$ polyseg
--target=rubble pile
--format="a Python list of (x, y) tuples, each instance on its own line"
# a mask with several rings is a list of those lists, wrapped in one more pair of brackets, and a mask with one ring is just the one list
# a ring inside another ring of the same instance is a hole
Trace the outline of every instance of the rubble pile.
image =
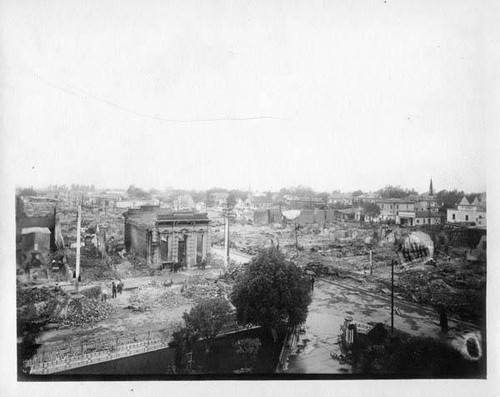
[(305, 270), (313, 273), (318, 276), (324, 276), (332, 278), (339, 278), (340, 276), (339, 269), (336, 268), (332, 266), (326, 265), (322, 263), (318, 262), (310, 262), (305, 266)]
[(43, 321), (51, 319), (54, 315), (58, 306), (68, 295), (63, 291), (47, 287), (42, 287), (40, 288), (31, 288), (17, 289), (17, 311), (18, 319), (33, 321)]
[[(82, 282), (95, 281), (121, 278), (119, 273), (115, 270), (113, 266), (108, 266), (105, 260), (98, 257), (96, 251), (88, 247), (81, 250), (81, 270)], [(67, 250), (67, 258), (68, 264), (73, 270), (76, 265), (76, 253), (71, 250)]]
[(231, 290), (231, 286), (225, 282), (221, 280), (208, 280), (200, 276), (194, 276), (189, 279), (183, 287), (181, 294), (186, 298), (193, 300), (197, 302), (201, 300), (219, 297), (226, 297), (230, 294)]
[(65, 310), (63, 310), (56, 320), (62, 326), (70, 326), (93, 325), (97, 322), (105, 319), (114, 312), (113, 307), (107, 303), (105, 303), (83, 296), (73, 298), (69, 301)]
[(158, 281), (153, 281), (141, 286), (135, 290), (129, 298), (129, 304), (128, 308), (134, 311), (141, 311), (139, 312), (149, 311), (157, 307), (168, 308), (174, 308), (183, 305), (190, 304), (189, 300), (182, 295), (174, 291), (169, 287)]

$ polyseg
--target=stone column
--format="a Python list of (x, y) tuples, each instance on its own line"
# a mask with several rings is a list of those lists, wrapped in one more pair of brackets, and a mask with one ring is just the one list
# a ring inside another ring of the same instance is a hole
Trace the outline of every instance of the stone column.
[(172, 260), (172, 256), (173, 244), (172, 245), (173, 238), (173, 234), (167, 234), (167, 243), (168, 251), (167, 260)]
[(193, 239), (193, 256), (194, 260), (193, 265), (196, 266), (197, 260), (197, 245), (198, 233), (195, 231), (193, 231), (192, 236), (193, 236), (192, 241)]
[(202, 240), (202, 259), (204, 260), (206, 259), (207, 249), (207, 235), (204, 233), (200, 234), (200, 236)]
[(190, 270), (193, 264), (193, 250), (194, 232), (191, 231), (188, 235), (186, 241), (186, 260), (187, 268)]
[(174, 232), (172, 235), (172, 258), (171, 256), (172, 261), (177, 262), (178, 262), (178, 242), (177, 233)]

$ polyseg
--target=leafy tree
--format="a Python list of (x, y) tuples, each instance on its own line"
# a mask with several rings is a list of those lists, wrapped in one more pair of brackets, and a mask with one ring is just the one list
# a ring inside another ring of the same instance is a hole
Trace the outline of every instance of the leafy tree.
[(365, 215), (373, 219), (380, 215), (380, 207), (375, 203), (368, 202), (364, 202), (362, 207)]
[(363, 194), (363, 191), (361, 190), (357, 190), (353, 192), (352, 195), (353, 197), (357, 197)]
[(311, 197), (316, 195), (315, 191), (311, 188), (307, 186), (301, 185), (300, 185), (290, 189), (292, 193), (293, 194), (302, 197)]
[(237, 310), (237, 320), (241, 323), (252, 323), (279, 330), (284, 330), (288, 327), (297, 325), (305, 321), (311, 298), (309, 294), (309, 281), (306, 275), (295, 265), (287, 261), (278, 248), (272, 247), (262, 251), (259, 255), (252, 260), (238, 280), (231, 295), (231, 299)]
[(243, 359), (245, 368), (248, 368), (248, 364), (252, 363), (256, 357), (261, 344), (260, 340), (257, 338), (248, 338), (239, 340), (233, 344), (237, 355)]
[(187, 329), (193, 334), (200, 338), (204, 338), (206, 351), (209, 352), (211, 345), (224, 326), (230, 321), (231, 315), (231, 308), (229, 302), (223, 298), (212, 298), (200, 302), (188, 312), (184, 313), (183, 317)]
[(470, 194), (466, 194), (466, 197), (469, 202), (472, 203), (476, 197), (480, 198), (481, 194), (482, 193), (468, 193)]
[(245, 201), (248, 197), (248, 192), (243, 191), (235, 189), (229, 191), (229, 194), (234, 196), (236, 199), (240, 199), (243, 201)]
[(320, 198), (324, 200), (327, 200), (329, 196), (330, 195), (326, 192), (321, 192), (316, 195), (319, 199)]
[(137, 198), (140, 199), (147, 199), (151, 198), (151, 195), (147, 192), (140, 188), (133, 186), (135, 185), (130, 185), (128, 189), (127, 190), (127, 194), (131, 197)]
[(204, 201), (206, 201), (206, 193), (207, 192), (203, 191), (192, 190), (188, 192), (191, 196), (194, 202), (197, 203)]
[(464, 195), (464, 191), (452, 190), (454, 191), (440, 190), (436, 195), (436, 199), (440, 206), (440, 211), (445, 211), (451, 208), (456, 208), (456, 205), (460, 202)]
[(403, 198), (407, 197), (411, 194), (416, 194), (418, 193), (413, 190), (411, 190), (403, 189), (398, 186), (393, 186), (389, 185), (381, 189), (379, 189), (376, 193), (380, 194), (382, 198)]
[(226, 200), (227, 204), (229, 208), (234, 208), (235, 204), (236, 206), (237, 199), (236, 195), (230, 192)]

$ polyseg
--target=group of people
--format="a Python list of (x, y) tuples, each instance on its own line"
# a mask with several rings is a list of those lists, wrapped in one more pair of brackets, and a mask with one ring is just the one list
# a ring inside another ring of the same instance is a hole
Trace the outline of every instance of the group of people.
[(176, 262), (171, 264), (171, 272), (178, 272), (185, 269), (185, 261), (180, 261), (182, 262)]
[[(111, 285), (111, 291), (112, 295), (111, 298), (116, 298), (118, 294), (122, 294), (124, 284), (121, 280), (117, 282), (113, 281)], [(105, 285), (104, 285), (102, 286), (101, 287), (101, 301), (102, 301), (106, 302), (109, 291)]]

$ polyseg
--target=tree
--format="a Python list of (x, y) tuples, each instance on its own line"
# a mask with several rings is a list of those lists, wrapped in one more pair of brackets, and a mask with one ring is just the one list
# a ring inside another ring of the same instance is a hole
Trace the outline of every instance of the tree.
[(456, 208), (456, 205), (460, 202), (464, 195), (464, 191), (452, 190), (454, 191), (440, 190), (436, 195), (436, 199), (440, 206), (440, 210), (444, 212), (448, 209), (452, 208)]
[(231, 193), (230, 192), (226, 200), (227, 206), (230, 208), (234, 208), (237, 202), (237, 198), (235, 194)]
[(325, 192), (321, 192), (316, 195), (319, 199), (320, 198), (324, 200), (327, 200), (330, 195), (328, 194), (330, 193)]
[(262, 251), (245, 269), (235, 285), (230, 299), (237, 309), (236, 315), (239, 323), (249, 323), (256, 324), (282, 331), (288, 327), (297, 325), (305, 321), (311, 298), (309, 294), (309, 279), (297, 266), (287, 261), (278, 248), (272, 247)]
[(364, 214), (372, 219), (378, 217), (380, 214), (380, 207), (375, 203), (368, 202), (364, 202), (363, 204), (363, 208)]
[(353, 197), (357, 197), (362, 195), (363, 193), (363, 191), (361, 190), (357, 190), (353, 192), (352, 195)]
[(403, 198), (407, 197), (411, 194), (416, 194), (416, 192), (412, 189), (413, 190), (402, 189), (401, 187), (388, 185), (382, 189), (379, 189), (376, 193), (380, 194), (382, 198)]
[(193, 334), (200, 338), (204, 339), (206, 351), (210, 352), (210, 347), (215, 339), (222, 329), (229, 321), (231, 317), (231, 308), (229, 302), (223, 298), (213, 298), (211, 299), (203, 300), (193, 307), (189, 313), (184, 313), (183, 317), (187, 329)]
[(147, 199), (151, 198), (151, 195), (147, 192), (143, 190), (140, 188), (133, 186), (135, 185), (130, 185), (128, 189), (127, 190), (127, 194), (131, 197), (141, 199)]

